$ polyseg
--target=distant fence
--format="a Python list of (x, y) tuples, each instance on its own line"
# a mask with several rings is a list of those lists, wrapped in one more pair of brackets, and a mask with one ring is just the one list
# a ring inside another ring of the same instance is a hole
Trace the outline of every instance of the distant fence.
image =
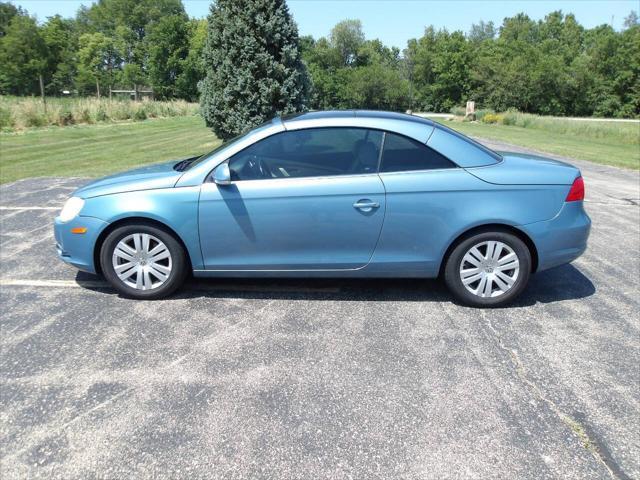
[(122, 89), (115, 89), (109, 88), (109, 98), (111, 99), (114, 94), (125, 94), (137, 101), (144, 96), (148, 96), (152, 100), (154, 100), (154, 93), (153, 89), (147, 89), (141, 88), (136, 84), (132, 90)]

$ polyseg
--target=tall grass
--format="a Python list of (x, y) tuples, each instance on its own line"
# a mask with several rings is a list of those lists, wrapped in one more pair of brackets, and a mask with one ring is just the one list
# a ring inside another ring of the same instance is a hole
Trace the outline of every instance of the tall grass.
[(635, 122), (626, 123), (601, 121), (582, 121), (569, 119), (547, 117), (513, 111), (508, 111), (500, 114), (487, 113), (478, 119), (484, 123), (505, 125), (550, 132), (557, 134), (563, 134), (573, 137), (599, 140), (600, 139), (630, 145), (640, 145), (640, 124)]
[(181, 100), (167, 101), (156, 101), (146, 100), (137, 102), (129, 100), (116, 100), (89, 98), (47, 98), (45, 107), (41, 99), (34, 97), (16, 97), (0, 96), (0, 129), (5, 131), (22, 130), (33, 127), (58, 126), (64, 126), (78, 124), (88, 124), (131, 120), (136, 121), (159, 117), (174, 117), (194, 115), (198, 113), (198, 104), (185, 102)]
[(588, 138), (617, 140), (626, 144), (640, 144), (640, 124), (633, 122), (626, 123), (599, 121), (578, 121), (569, 119), (553, 118), (517, 112), (518, 111), (509, 111), (503, 114), (502, 124), (547, 131), (552, 131), (556, 133)]

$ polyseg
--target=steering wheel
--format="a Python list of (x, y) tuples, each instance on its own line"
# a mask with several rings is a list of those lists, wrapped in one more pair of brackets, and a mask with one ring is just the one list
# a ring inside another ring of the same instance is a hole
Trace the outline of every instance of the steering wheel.
[(272, 177), (271, 171), (265, 162), (261, 158), (256, 155), (251, 155), (243, 168), (243, 173), (248, 177), (253, 179), (270, 178)]

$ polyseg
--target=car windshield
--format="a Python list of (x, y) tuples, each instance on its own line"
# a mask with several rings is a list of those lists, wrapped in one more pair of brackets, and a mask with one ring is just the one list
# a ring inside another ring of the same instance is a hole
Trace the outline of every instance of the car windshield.
[(234, 137), (223, 142), (213, 150), (197, 158), (188, 164), (183, 170), (188, 170), (201, 163), (207, 160), (217, 153), (238, 142), (250, 134), (254, 132), (270, 125), (273, 123), (273, 119), (268, 121), (256, 127), (252, 127), (246, 130), (240, 134)]

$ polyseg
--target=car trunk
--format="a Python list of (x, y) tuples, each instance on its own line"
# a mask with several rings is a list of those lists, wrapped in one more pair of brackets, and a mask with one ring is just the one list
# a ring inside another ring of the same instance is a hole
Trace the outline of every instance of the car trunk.
[(539, 156), (508, 152), (498, 152), (503, 156), (503, 161), (491, 166), (468, 168), (467, 171), (485, 182), (503, 185), (571, 185), (576, 178), (580, 175), (580, 171), (575, 167), (563, 162)]

